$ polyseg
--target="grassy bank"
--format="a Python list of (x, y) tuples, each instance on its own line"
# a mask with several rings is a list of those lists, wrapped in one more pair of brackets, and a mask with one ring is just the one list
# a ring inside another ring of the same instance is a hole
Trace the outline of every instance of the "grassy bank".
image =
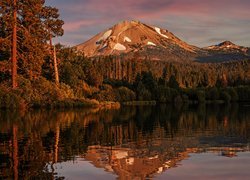
[(29, 80), (19, 76), (18, 82), (19, 86), (15, 89), (11, 88), (10, 84), (0, 84), (0, 108), (9, 109), (47, 108), (68, 108), (93, 107), (120, 108), (120, 103), (123, 105), (155, 105), (159, 103), (165, 104), (169, 103), (180, 104), (186, 103), (191, 104), (205, 104), (203, 103), (211, 104), (215, 103), (216, 104), (242, 102), (250, 102), (250, 86), (244, 86), (221, 88), (213, 87), (213, 88), (177, 89), (166, 87), (159, 87), (149, 92), (148, 90), (142, 93), (141, 91), (135, 91), (126, 87), (114, 87), (106, 84), (98, 87), (92, 87), (82, 84), (82, 86), (72, 87), (63, 83), (56, 84), (43, 78), (39, 78), (34, 80)]
[(127, 102), (122, 102), (122, 105), (132, 105), (130, 106), (137, 105), (141, 105), (141, 106), (145, 105), (146, 106), (151, 105), (155, 105), (158, 103), (155, 101), (131, 101)]
[(61, 109), (66, 108), (76, 108), (89, 107), (112, 108), (116, 108), (120, 107), (120, 103), (109, 101), (99, 101), (95, 99), (88, 98), (76, 96), (72, 89), (68, 85), (62, 84), (64, 83), (58, 85), (43, 78), (37, 79), (33, 81), (30, 81), (20, 77), (19, 82), (19, 87), (15, 89), (10, 88), (10, 86), (4, 85), (0, 85), (0, 109), (18, 109), (41, 108), (46, 108), (50, 109), (55, 108)]

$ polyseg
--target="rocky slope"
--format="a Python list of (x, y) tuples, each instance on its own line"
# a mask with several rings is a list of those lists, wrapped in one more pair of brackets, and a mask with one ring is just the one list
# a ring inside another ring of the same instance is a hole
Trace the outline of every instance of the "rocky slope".
[(249, 48), (242, 47), (234, 44), (229, 41), (226, 41), (217, 45), (211, 46), (204, 48), (200, 48), (189, 44), (181, 40), (172, 33), (167, 30), (162, 29), (158, 27), (147, 25), (143, 23), (136, 21), (123, 21), (104, 31), (98, 34), (89, 40), (84, 43), (80, 44), (76, 46), (77, 50), (84, 53), (88, 57), (116, 55), (136, 56), (147, 58), (153, 60), (176, 61), (185, 61), (189, 60), (203, 62), (217, 62), (233, 60), (239, 60), (249, 58), (250, 54)]
[(197, 56), (198, 61), (205, 62), (217, 62), (234, 61), (250, 59), (250, 50), (249, 48), (237, 45), (229, 41), (224, 41), (224, 42), (204, 48), (203, 49), (205, 53), (198, 57)]
[(233, 51), (238, 52), (247, 53), (248, 49), (248, 48), (237, 45), (229, 41), (225, 41), (221, 43), (220, 43), (217, 45), (213, 45), (206, 48), (205, 49), (217, 51), (227, 51), (225, 52), (231, 51), (231, 52)]

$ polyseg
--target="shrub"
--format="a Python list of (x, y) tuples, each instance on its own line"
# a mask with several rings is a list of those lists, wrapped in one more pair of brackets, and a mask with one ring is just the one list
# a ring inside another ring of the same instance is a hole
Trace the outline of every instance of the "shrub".
[(41, 78), (31, 81), (28, 80), (22, 77), (19, 77), (18, 80), (19, 88), (18, 86), (17, 93), (18, 97), (21, 97), (25, 102), (31, 106), (50, 106), (56, 102), (57, 101), (61, 101), (61, 100), (74, 98), (73, 90), (67, 85), (63, 83), (62, 83), (58, 85), (52, 82), (45, 79), (46, 78)]
[(206, 96), (204, 91), (200, 90), (198, 90), (196, 94), (198, 102), (203, 103), (206, 101)]
[(177, 95), (174, 99), (174, 103), (177, 104), (183, 103), (183, 100), (181, 96), (179, 95)]
[(182, 97), (183, 102), (188, 102), (189, 100), (188, 96), (186, 94), (182, 94), (181, 99)]
[(237, 93), (239, 98), (239, 101), (250, 101), (250, 87), (248, 86), (240, 86), (236, 88)]
[(231, 98), (230, 94), (225, 91), (224, 91), (220, 93), (220, 99), (228, 103), (229, 102), (231, 101)]
[(141, 101), (147, 101), (151, 100), (151, 95), (150, 91), (145, 88), (144, 88), (140, 90), (137, 96), (138, 96), (138, 100)]
[(217, 88), (215, 87), (208, 89), (206, 93), (206, 98), (207, 100), (211, 100), (214, 101), (219, 99), (219, 92)]
[(106, 85), (102, 85), (100, 88), (100, 91), (94, 94), (93, 94), (92, 98), (93, 98), (99, 101), (114, 101), (118, 100), (116, 98), (116, 94), (112, 87), (112, 86), (105, 84)]
[(3, 89), (5, 88), (0, 88), (0, 108), (13, 109), (25, 108), (26, 107), (26, 103), (24, 99), (18, 95), (19, 93), (18, 91)]
[(231, 97), (231, 101), (235, 102), (239, 100), (239, 97), (235, 88), (229, 87), (231, 88), (227, 88), (226, 91)]
[(136, 99), (136, 95), (133, 91), (126, 87), (120, 87), (116, 90), (117, 92), (117, 99), (119, 102), (134, 101)]

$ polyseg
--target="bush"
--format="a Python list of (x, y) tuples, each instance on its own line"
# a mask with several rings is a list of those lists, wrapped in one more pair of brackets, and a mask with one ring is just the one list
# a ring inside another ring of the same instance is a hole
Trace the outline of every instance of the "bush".
[(10, 90), (10, 91), (3, 88), (0, 88), (0, 108), (13, 109), (25, 108), (27, 104), (26, 103), (24, 99), (22, 97), (18, 96), (19, 92), (18, 91)]
[(183, 100), (181, 96), (179, 95), (174, 98), (174, 103), (177, 104), (183, 103)]
[(97, 100), (102, 102), (105, 101), (117, 101), (116, 94), (112, 87), (112, 86), (105, 84), (106, 85), (102, 85), (100, 88), (100, 91), (95, 93), (96, 94), (93, 94), (92, 98), (96, 99)]
[(204, 91), (200, 90), (199, 91), (198, 90), (196, 94), (198, 102), (203, 103), (206, 101), (206, 96)]
[(188, 96), (186, 94), (182, 94), (181, 99), (182, 97), (183, 102), (188, 102), (189, 100)]
[(120, 87), (116, 90), (117, 92), (117, 97), (116, 99), (120, 102), (134, 101), (136, 99), (136, 95), (133, 91), (126, 87)]
[(236, 89), (231, 87), (232, 88), (227, 88), (226, 91), (231, 97), (231, 101), (234, 102), (238, 101), (239, 99), (239, 97), (237, 93)]
[(173, 102), (175, 97), (177, 97), (179, 93), (178, 92), (176, 89), (168, 88), (166, 88), (165, 91), (166, 98), (167, 102)]
[(248, 86), (240, 86), (236, 88), (237, 93), (239, 98), (239, 101), (250, 101), (250, 87)]
[(1, 97), (1, 106), (4, 106), (8, 108), (16, 108), (20, 106), (26, 106), (24, 105), (35, 106), (50, 106), (56, 102), (57, 101), (61, 101), (65, 99), (69, 99), (74, 98), (74, 95), (72, 90), (69, 86), (62, 83), (58, 85), (52, 82), (45, 79), (46, 78), (41, 78), (31, 81), (19, 76), (18, 81), (18, 88), (15, 90), (1, 90), (5, 95)]
[(158, 101), (161, 102), (174, 102), (175, 97), (177, 97), (179, 93), (178, 92), (177, 90), (173, 89), (168, 87), (160, 86), (158, 89), (157, 95), (156, 96)]
[(51, 104), (48, 106), (46, 107), (51, 108), (70, 108), (87, 107), (94, 107), (99, 105), (99, 102), (97, 100), (81, 99), (66, 99), (59, 101), (55, 101)]
[(217, 88), (215, 87), (208, 89), (206, 93), (206, 98), (207, 100), (211, 100), (214, 101), (219, 100), (219, 92)]
[(196, 92), (194, 89), (184, 89), (184, 91), (183, 89), (181, 93), (186, 94), (188, 96), (188, 100), (191, 101), (197, 101), (197, 97)]
[(220, 98), (220, 99), (228, 103), (231, 101), (231, 96), (229, 95), (230, 94), (225, 91), (223, 91), (222, 93), (221, 91)]
[(151, 95), (150, 91), (145, 88), (144, 88), (140, 90), (137, 96), (138, 96), (138, 100), (141, 101), (150, 101), (151, 99)]
[(72, 86), (74, 93), (75, 97), (80, 98), (90, 97), (95, 93), (99, 91), (99, 89), (95, 87), (91, 86), (90, 86), (84, 81), (79, 81), (77, 85), (73, 87)]

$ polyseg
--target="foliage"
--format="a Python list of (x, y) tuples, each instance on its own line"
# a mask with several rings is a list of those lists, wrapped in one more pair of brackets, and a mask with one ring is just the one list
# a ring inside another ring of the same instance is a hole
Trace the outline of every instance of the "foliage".
[(239, 99), (236, 89), (231, 87), (229, 87), (224, 90), (230, 95), (231, 99), (231, 101), (235, 102), (239, 100)]
[(116, 90), (117, 92), (117, 100), (120, 102), (134, 101), (136, 98), (136, 94), (131, 90), (126, 87), (120, 87)]
[(25, 108), (26, 104), (23, 98), (17, 95), (18, 93), (19, 92), (15, 92), (11, 90), (7, 90), (3, 88), (0, 88), (0, 108), (12, 109), (16, 109)]
[(173, 75), (172, 74), (169, 80), (169, 83), (168, 84), (170, 88), (177, 89), (179, 88), (179, 83), (177, 81), (175, 76)]
[(236, 87), (236, 89), (239, 99), (239, 101), (250, 101), (250, 86), (238, 86), (240, 87)]
[(93, 95), (92, 97), (97, 100), (100, 101), (116, 101), (116, 94), (112, 87), (112, 86), (104, 84), (104, 86), (103, 84), (100, 88), (100, 91), (94, 94)]
[(229, 103), (231, 101), (231, 97), (230, 94), (225, 91), (224, 91), (220, 93), (220, 99), (227, 103)]
[(141, 101), (143, 100), (147, 101), (151, 100), (151, 94), (149, 90), (147, 90), (143, 83), (140, 81), (138, 85), (136, 90), (137, 96), (137, 100)]
[(178, 91), (172, 88), (167, 87), (163, 86), (159, 86), (157, 94), (157, 100), (160, 102), (173, 102), (175, 98), (176, 97), (177, 97), (179, 93), (178, 92)]
[(123, 55), (119, 56), (112, 55), (104, 57), (99, 56), (91, 58), (86, 57), (74, 48), (64, 46), (60, 44), (56, 45), (59, 73), (61, 83), (56, 85), (53, 81), (54, 73), (51, 52), (51, 48), (48, 42), (52, 37), (63, 36), (63, 21), (59, 19), (59, 14), (58, 9), (45, 5), (45, 0), (23, 0), (17, 1), (17, 7), (18, 19), (17, 23), (18, 31), (17, 35), (18, 37), (18, 88), (14, 90), (10, 89), (11, 49), (11, 38), (13, 29), (13, 18), (12, 16), (14, 9), (12, 1), (6, 0), (2, 0), (0, 4), (0, 19), (1, 23), (0, 30), (0, 81), (1, 85), (0, 90), (0, 107), (13, 108), (28, 106), (47, 106), (68, 107), (81, 106), (93, 103), (85, 101), (88, 98), (92, 98), (99, 101), (118, 101), (122, 102), (131, 101), (155, 101), (163, 103), (170, 102), (187, 102), (189, 101), (203, 103), (207, 101), (215, 101), (222, 100), (226, 102), (250, 101), (250, 61), (246, 60), (231, 62), (210, 64), (184, 61), (180, 62), (151, 60), (146, 57), (144, 59), (138, 56)]
[(209, 100), (216, 101), (214, 100), (219, 100), (219, 93), (217, 88), (215, 87), (211, 88), (209, 88), (206, 93), (206, 99)]
[[(5, 62), (10, 60), (12, 31), (14, 19), (13, 19), (12, 15), (15, 10), (17, 10), (17, 47), (18, 69), (18, 73), (30, 79), (37, 78), (41, 75), (42, 69), (42, 65), (45, 63), (44, 58), (50, 54), (47, 42), (50, 38), (50, 33), (54, 37), (63, 35), (63, 28), (62, 30), (63, 21), (59, 19), (58, 9), (45, 5), (45, 0), (23, 0), (17, 1), (17, 5), (15, 8), (12, 1), (6, 0), (1, 0), (0, 17), (1, 24), (0, 29), (0, 55), (1, 53), (0, 61), (5, 61)], [(5, 69), (9, 69), (8, 63), (4, 65), (6, 65)]]
[(197, 94), (197, 98), (198, 102), (203, 103), (205, 102), (206, 98), (205, 92), (201, 90), (197, 91), (197, 92), (196, 96)]

